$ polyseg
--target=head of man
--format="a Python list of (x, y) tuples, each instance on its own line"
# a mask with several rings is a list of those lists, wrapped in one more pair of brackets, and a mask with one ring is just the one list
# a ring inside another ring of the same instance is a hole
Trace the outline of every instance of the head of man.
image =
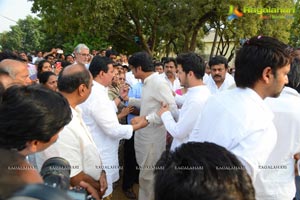
[(207, 200), (232, 200), (236, 199), (243, 200), (254, 200), (254, 189), (249, 176), (243, 166), (235, 156), (224, 148), (213, 143), (203, 142), (205, 143), (189, 142), (179, 147), (173, 152), (166, 151), (162, 155), (156, 165), (155, 174), (155, 200), (170, 200), (174, 199), (191, 200), (196, 200), (200, 199)]
[(211, 75), (216, 84), (216, 85), (221, 86), (224, 81), (226, 77), (226, 73), (228, 69), (228, 62), (226, 58), (222, 56), (214, 56), (216, 57), (212, 57), (209, 61), (209, 65), (211, 70)]
[(58, 88), (61, 93), (67, 98), (71, 106), (74, 108), (79, 104), (83, 103), (88, 97), (90, 95), (92, 88), (92, 83), (93, 79), (91, 74), (86, 68), (83, 64), (73, 64), (75, 65), (70, 65), (63, 69), (58, 78)]
[(156, 62), (154, 63), (155, 71), (155, 72), (159, 72), (157, 73), (162, 74), (164, 71), (162, 63), (158, 62)]
[(300, 93), (300, 58), (296, 57), (295, 57), (291, 63), (290, 70), (290, 72), (288, 74), (288, 79), (289, 81), (287, 85), (286, 86), (290, 87), (296, 90), (297, 90), (298, 93)]
[(254, 89), (263, 99), (267, 97), (277, 97), (281, 92), (284, 86), (288, 81), (287, 75), (290, 69), (291, 55), (291, 49), (287, 45), (280, 41), (275, 38), (270, 37), (266, 36), (257, 36), (259, 37), (254, 37), (244, 43), (237, 53), (235, 61), (235, 73), (234, 77), (237, 87), (244, 88), (248, 87)]
[(110, 58), (106, 57), (102, 57), (98, 55), (94, 57), (89, 67), (89, 71), (90, 71), (92, 75), (94, 80), (99, 83), (106, 87), (110, 85), (111, 85), (113, 77), (115, 76), (115, 71), (113, 66), (113, 62)]
[(0, 62), (0, 68), (1, 68), (8, 72), (11, 77), (14, 81), (24, 85), (28, 85), (31, 84), (31, 81), (29, 77), (29, 72), (27, 67), (27, 63), (25, 62), (21, 59), (5, 59)]
[(10, 76), (8, 72), (1, 68), (0, 69), (0, 82), (2, 85), (4, 89), (9, 87), (10, 86), (14, 83), (14, 81)]
[(89, 62), (90, 55), (89, 52), (89, 48), (84, 44), (79, 44), (75, 47), (74, 51), (75, 59), (77, 63), (86, 64), (90, 63)]
[(33, 85), (29, 86), (11, 86), (3, 93), (0, 105), (0, 146), (5, 149), (15, 149), (25, 156), (45, 149), (57, 140), (58, 134), (66, 124), (70, 123), (71, 117), (71, 111), (68, 102), (61, 94), (39, 86), (40, 85)]
[(133, 74), (137, 79), (141, 79), (143, 80), (145, 78), (143, 73), (152, 72), (154, 71), (154, 67), (151, 56), (148, 53), (144, 52), (136, 52), (129, 58), (128, 62)]
[(187, 88), (189, 87), (193, 87), (194, 85), (193, 86), (195, 80), (199, 80), (203, 78), (205, 71), (205, 65), (204, 60), (200, 56), (195, 53), (182, 53), (181, 55), (180, 53), (176, 59), (178, 68), (178, 72), (179, 78), (181, 85)]
[(176, 76), (177, 67), (177, 63), (175, 59), (171, 57), (170, 58), (166, 58), (165, 62), (164, 63), (164, 71), (168, 78), (175, 78)]
[(106, 50), (105, 55), (105, 56), (109, 58), (113, 61), (116, 62), (118, 54), (118, 52), (113, 49), (108, 49), (110, 50)]
[(23, 187), (28, 184), (44, 183), (41, 177), (36, 169), (28, 163), (26, 161), (25, 157), (17, 152), (12, 150), (0, 149), (0, 154), (1, 158), (0, 167), (1, 172), (0, 181), (0, 199), (6, 199), (10, 196), (15, 192)]

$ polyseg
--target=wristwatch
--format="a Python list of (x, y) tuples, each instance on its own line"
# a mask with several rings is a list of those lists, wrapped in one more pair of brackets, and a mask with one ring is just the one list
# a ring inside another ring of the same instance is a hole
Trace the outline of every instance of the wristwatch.
[(150, 123), (149, 119), (150, 117), (149, 116), (145, 116), (145, 118), (148, 123), (149, 125)]
[(124, 100), (119, 94), (118, 98), (123, 102), (124, 102)]

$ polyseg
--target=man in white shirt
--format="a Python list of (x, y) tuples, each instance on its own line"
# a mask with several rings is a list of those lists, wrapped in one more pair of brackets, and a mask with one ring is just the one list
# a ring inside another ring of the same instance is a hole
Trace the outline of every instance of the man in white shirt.
[(93, 77), (93, 89), (88, 99), (83, 103), (80, 106), (83, 112), (83, 118), (86, 124), (89, 128), (101, 156), (103, 167), (106, 171), (108, 188), (103, 197), (110, 197), (113, 191), (112, 184), (119, 179), (119, 170), (118, 153), (119, 141), (122, 139), (130, 139), (133, 131), (141, 127), (141, 123), (148, 123), (145, 121), (141, 121), (140, 123), (132, 125), (121, 125), (119, 122), (116, 114), (118, 105), (123, 99), (127, 95), (127, 91), (120, 90), (120, 96), (111, 101), (108, 96), (108, 87), (111, 83), (114, 75), (113, 61), (108, 57), (95, 56), (90, 65), (89, 70)]
[(204, 61), (201, 57), (194, 53), (187, 53), (185, 54), (179, 54), (176, 60), (177, 62), (179, 79), (182, 86), (188, 88), (183, 105), (180, 112), (178, 121), (176, 122), (169, 111), (167, 103), (162, 106), (158, 113), (162, 120), (167, 130), (173, 137), (173, 141), (171, 146), (171, 150), (175, 151), (175, 148), (179, 146), (183, 143), (187, 142), (189, 135), (192, 131), (198, 117), (201, 112), (204, 105), (206, 101), (210, 95), (210, 92), (206, 85), (204, 85), (202, 79), (204, 75), (205, 71), (205, 66)]
[(85, 101), (91, 93), (93, 80), (91, 75), (84, 65), (80, 64), (75, 64), (64, 68), (58, 79), (58, 87), (61, 93), (69, 102), (72, 112), (72, 119), (70, 123), (64, 127), (59, 136), (58, 141), (42, 152), (41, 152), (36, 155), (36, 159), (39, 169), (46, 159), (53, 157), (61, 157), (67, 160), (71, 166), (71, 173), (70, 178), (71, 185), (79, 185), (80, 181), (85, 181), (92, 185), (98, 192), (101, 197), (107, 188), (106, 177), (105, 172), (102, 168), (101, 158), (93, 139), (81, 117), (81, 112), (78, 105)]
[(210, 97), (204, 107), (201, 115), (198, 120), (188, 141), (205, 141), (212, 142), (224, 147), (235, 154), (244, 165), (254, 182), (260, 166), (265, 164), (277, 141), (277, 134), (273, 122), (273, 114), (263, 100), (267, 97), (278, 97), (284, 86), (288, 81), (287, 75), (290, 69), (290, 54), (288, 51), (287, 45), (274, 38), (263, 36), (254, 37), (247, 41), (237, 53), (235, 63), (236, 72), (235, 73), (235, 80), (237, 88), (219, 93)]
[(75, 61), (75, 63), (79, 63), (84, 64), (88, 69), (90, 54), (89, 48), (84, 44), (79, 44), (75, 47), (74, 51)]
[(233, 77), (227, 72), (228, 70), (228, 63), (226, 58), (222, 56), (215, 56), (210, 59), (209, 63), (208, 63), (211, 70), (211, 73), (205, 81), (205, 83), (211, 92), (213, 94), (214, 94), (227, 89), (235, 86), (235, 82)]
[(180, 89), (181, 88), (179, 78), (178, 80), (177, 73), (177, 63), (175, 59), (171, 57), (170, 58), (166, 58), (166, 60), (164, 62), (164, 73), (161, 74), (167, 82), (169, 86), (172, 90), (174, 92), (178, 89)]
[(265, 165), (260, 167), (261, 171), (258, 175), (254, 184), (256, 193), (256, 197), (258, 200), (271, 199), (277, 200), (288, 199), (293, 199), (296, 193), (296, 189), (294, 181), (295, 177), (294, 162), (295, 164), (294, 155), (300, 152), (300, 94), (295, 90), (300, 82), (300, 60), (295, 58), (291, 65), (291, 69), (289, 75), (288, 73), (289, 82), (283, 90), (278, 98), (266, 98), (266, 102), (270, 107), (274, 114), (274, 123), (278, 134), (277, 137), (277, 142), (275, 147)]
[[(142, 79), (143, 83), (142, 92), (140, 103), (140, 116), (136, 117), (131, 120), (132, 124), (138, 123), (140, 121), (147, 120), (149, 124), (144, 128), (136, 131), (134, 141), (137, 162), (140, 167), (139, 184), (139, 199), (143, 200), (146, 199), (154, 199), (154, 190), (153, 186), (154, 182), (154, 167), (159, 158), (166, 147), (166, 131), (160, 118), (157, 114), (157, 112), (160, 108), (162, 102), (168, 104), (173, 116), (177, 117), (178, 116), (176, 104), (170, 88), (167, 83), (159, 74), (154, 72), (154, 67), (150, 55), (145, 52), (136, 52), (129, 59), (129, 64), (135, 77)], [(129, 105), (135, 105), (135, 100), (130, 98), (129, 101)]]

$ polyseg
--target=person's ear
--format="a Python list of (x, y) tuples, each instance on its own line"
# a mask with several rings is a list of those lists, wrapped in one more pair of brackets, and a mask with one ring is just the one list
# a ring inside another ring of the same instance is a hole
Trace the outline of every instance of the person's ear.
[(78, 88), (78, 95), (82, 97), (82, 95), (83, 97), (86, 89), (86, 86), (84, 84), (80, 84), (80, 86)]
[(265, 83), (268, 84), (270, 83), (271, 79), (273, 79), (274, 75), (271, 67), (268, 67), (264, 68), (264, 69), (262, 73), (262, 78)]
[(38, 146), (40, 142), (37, 140), (31, 140), (33, 141), (28, 141), (26, 144), (26, 148), (29, 152), (34, 153), (38, 151)]

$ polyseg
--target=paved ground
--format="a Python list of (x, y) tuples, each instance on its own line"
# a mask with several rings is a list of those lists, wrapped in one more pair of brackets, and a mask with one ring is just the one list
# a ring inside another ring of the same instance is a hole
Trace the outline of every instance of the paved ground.
[[(128, 200), (124, 194), (122, 190), (122, 185), (121, 187), (122, 183), (121, 185), (122, 182), (119, 182), (117, 186), (113, 192), (113, 195), (112, 200)], [(134, 187), (134, 191), (137, 195), (138, 193), (138, 184), (135, 184)], [(120, 181), (122, 181), (121, 179)]]

